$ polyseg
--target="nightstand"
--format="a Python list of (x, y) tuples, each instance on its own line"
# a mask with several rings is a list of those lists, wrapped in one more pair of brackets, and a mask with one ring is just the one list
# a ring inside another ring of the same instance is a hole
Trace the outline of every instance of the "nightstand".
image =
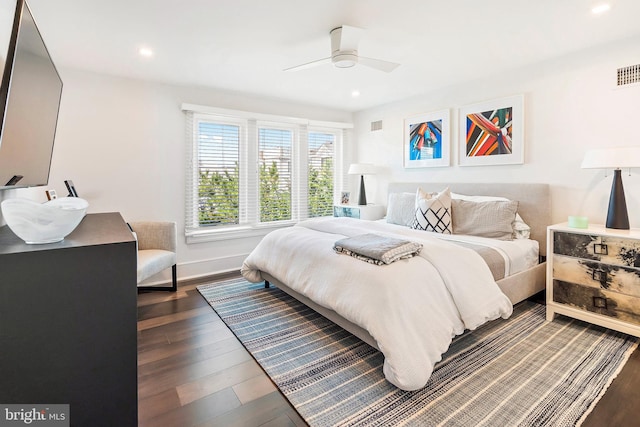
[(640, 337), (640, 229), (622, 230), (608, 229), (603, 226), (592, 225), (585, 229), (570, 228), (564, 223), (548, 227), (547, 289), (546, 294), (547, 320), (551, 321), (556, 313), (564, 315)]
[(385, 215), (386, 211), (384, 206), (371, 204), (367, 205), (334, 205), (333, 211), (334, 213), (334, 217), (349, 217), (367, 220), (375, 220), (382, 219)]

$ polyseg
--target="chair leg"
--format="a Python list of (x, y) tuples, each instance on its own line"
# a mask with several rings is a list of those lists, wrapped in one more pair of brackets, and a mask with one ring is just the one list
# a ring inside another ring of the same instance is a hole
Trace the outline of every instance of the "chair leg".
[(177, 266), (174, 264), (172, 267), (172, 286), (137, 286), (138, 291), (164, 291), (177, 292)]
[(177, 266), (175, 263), (172, 267), (172, 286), (171, 290), (172, 292), (176, 292), (177, 290)]

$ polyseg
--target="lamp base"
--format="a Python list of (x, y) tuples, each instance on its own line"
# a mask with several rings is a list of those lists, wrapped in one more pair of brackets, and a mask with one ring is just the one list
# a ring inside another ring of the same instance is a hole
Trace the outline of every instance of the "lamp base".
[(365, 190), (364, 177), (365, 176), (361, 175), (360, 186), (359, 198), (358, 205), (367, 205), (366, 194)]
[(606, 223), (607, 228), (626, 230), (630, 228), (626, 203), (626, 200), (624, 192), (620, 169), (614, 170), (614, 175), (609, 202), (608, 213)]

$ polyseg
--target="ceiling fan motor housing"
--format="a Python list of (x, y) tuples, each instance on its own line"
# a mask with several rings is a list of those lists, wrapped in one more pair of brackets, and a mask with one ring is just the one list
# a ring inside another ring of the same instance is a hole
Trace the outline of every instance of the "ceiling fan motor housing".
[(305, 69), (328, 63), (332, 64), (337, 68), (350, 68), (359, 64), (385, 72), (392, 72), (399, 64), (377, 59), (365, 57), (359, 57), (358, 52), (358, 44), (364, 30), (360, 28), (344, 25), (343, 26), (335, 28), (330, 31), (331, 43), (331, 57), (319, 59), (296, 66), (285, 69), (285, 71)]
[(338, 68), (349, 68), (355, 66), (358, 62), (358, 56), (357, 51), (338, 51), (332, 53), (332, 63)]

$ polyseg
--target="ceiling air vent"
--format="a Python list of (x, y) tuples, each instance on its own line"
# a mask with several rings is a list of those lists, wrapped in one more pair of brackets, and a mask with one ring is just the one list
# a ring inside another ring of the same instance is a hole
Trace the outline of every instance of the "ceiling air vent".
[(622, 86), (630, 84), (640, 83), (640, 64), (636, 65), (618, 68), (617, 73), (617, 86)]
[(377, 120), (379, 121), (375, 121), (371, 122), (371, 131), (377, 131), (382, 130), (382, 120)]

